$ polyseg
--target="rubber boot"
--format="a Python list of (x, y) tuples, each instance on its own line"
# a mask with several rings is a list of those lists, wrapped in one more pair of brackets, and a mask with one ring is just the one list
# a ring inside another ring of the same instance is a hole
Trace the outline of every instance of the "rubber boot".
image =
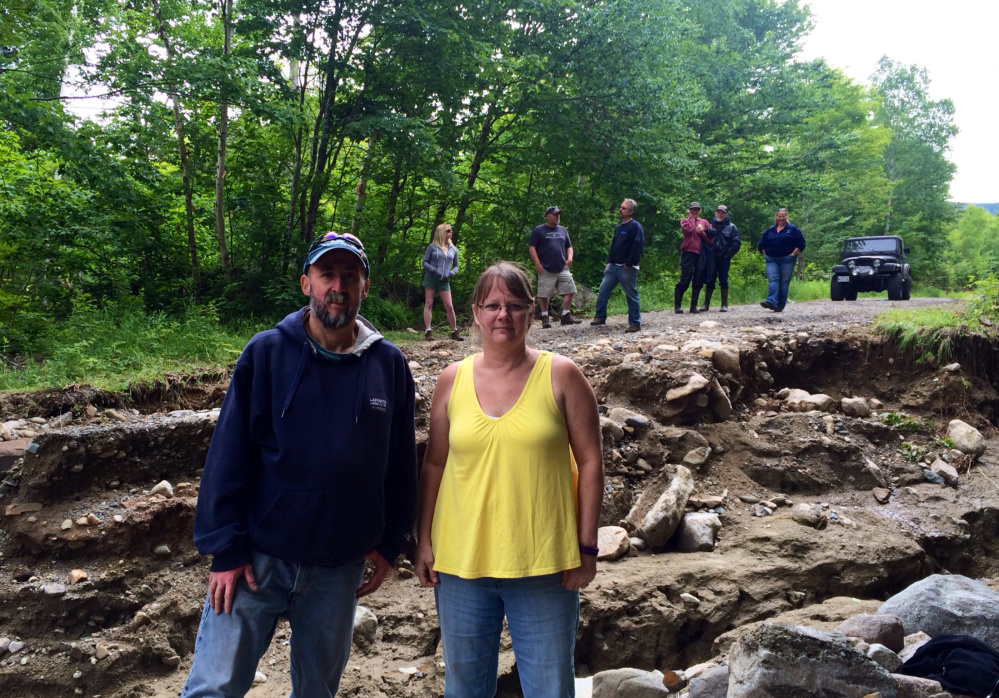
[(721, 305), (720, 312), (728, 312), (728, 288), (721, 288)]
[(689, 313), (694, 314), (698, 313), (697, 302), (700, 291), (700, 288), (692, 288), (690, 306)]
[(710, 306), (710, 302), (713, 292), (713, 287), (706, 287), (705, 292), (704, 305), (700, 308), (700, 312), (708, 312)]
[(674, 293), (675, 314), (682, 314), (683, 312), (681, 306), (682, 302), (683, 292), (675, 288)]

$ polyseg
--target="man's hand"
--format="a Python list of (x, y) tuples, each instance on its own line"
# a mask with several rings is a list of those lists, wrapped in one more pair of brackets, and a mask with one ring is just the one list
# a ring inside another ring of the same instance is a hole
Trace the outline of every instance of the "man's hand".
[(561, 585), (569, 591), (577, 591), (586, 586), (595, 578), (596, 572), (596, 556), (581, 555), (581, 564), (579, 567), (563, 571)]
[(797, 248), (796, 248), (791, 252), (791, 256), (797, 257), (800, 252), (801, 251)]
[(544, 271), (544, 267), (539, 263), (535, 263), (535, 267), (538, 274), (540, 274)]
[(223, 611), (228, 614), (232, 612), (232, 606), (238, 580), (244, 577), (251, 592), (257, 592), (258, 588), (252, 570), (251, 565), (248, 563), (234, 569), (220, 572), (209, 572), (209, 604), (217, 615)]
[(573, 260), (571, 256), (566, 259), (565, 265), (567, 268), (572, 266)]
[(439, 585), (439, 578), (437, 573), (433, 568), (435, 558), (429, 541), (425, 543), (421, 541), (417, 548), (415, 570), (422, 587), (435, 587)]
[(364, 556), (364, 558), (373, 562), (375, 567), (372, 577), (361, 585), (356, 592), (356, 597), (360, 598), (369, 594), (377, 590), (383, 582), (391, 568), (391, 564), (376, 550), (373, 550)]

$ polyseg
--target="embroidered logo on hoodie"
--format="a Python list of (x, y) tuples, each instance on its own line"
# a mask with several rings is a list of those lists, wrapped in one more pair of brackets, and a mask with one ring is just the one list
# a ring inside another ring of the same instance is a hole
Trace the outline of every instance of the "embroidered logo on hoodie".
[(387, 411), (387, 400), (380, 398), (376, 398), (372, 397), (369, 404), (371, 408), (378, 411), (383, 412)]

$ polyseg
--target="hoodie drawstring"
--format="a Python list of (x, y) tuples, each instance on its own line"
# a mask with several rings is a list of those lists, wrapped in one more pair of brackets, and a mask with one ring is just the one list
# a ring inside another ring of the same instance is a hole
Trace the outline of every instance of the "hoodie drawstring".
[(290, 407), (292, 403), (298, 387), (300, 383), (308, 357), (310, 346), (306, 341), (303, 346), (303, 351), (298, 370), (281, 412), (281, 418), (283, 419), (287, 411)]
[(361, 368), (359, 377), (358, 390), (355, 403), (355, 424), (359, 423), (359, 418), (362, 406), (362, 399), (366, 385), (366, 365), (369, 353), (365, 352), (361, 356)]

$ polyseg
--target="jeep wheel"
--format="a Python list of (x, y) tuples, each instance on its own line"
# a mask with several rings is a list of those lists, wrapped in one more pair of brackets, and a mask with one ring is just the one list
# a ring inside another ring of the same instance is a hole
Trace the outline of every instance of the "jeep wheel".
[(888, 294), (888, 300), (895, 301), (903, 300), (903, 288), (904, 282), (901, 274), (893, 274), (888, 280), (887, 288)]
[(850, 301), (856, 301), (858, 296), (858, 292), (855, 288), (851, 287), (846, 289), (845, 296), (845, 300)]
[(846, 287), (849, 285), (837, 281), (834, 275), (831, 281), (830, 288), (830, 297), (832, 301), (843, 301), (846, 295)]
[(910, 300), (911, 294), (911, 289), (912, 285), (911, 278), (906, 278), (903, 285), (902, 296), (902, 300)]

